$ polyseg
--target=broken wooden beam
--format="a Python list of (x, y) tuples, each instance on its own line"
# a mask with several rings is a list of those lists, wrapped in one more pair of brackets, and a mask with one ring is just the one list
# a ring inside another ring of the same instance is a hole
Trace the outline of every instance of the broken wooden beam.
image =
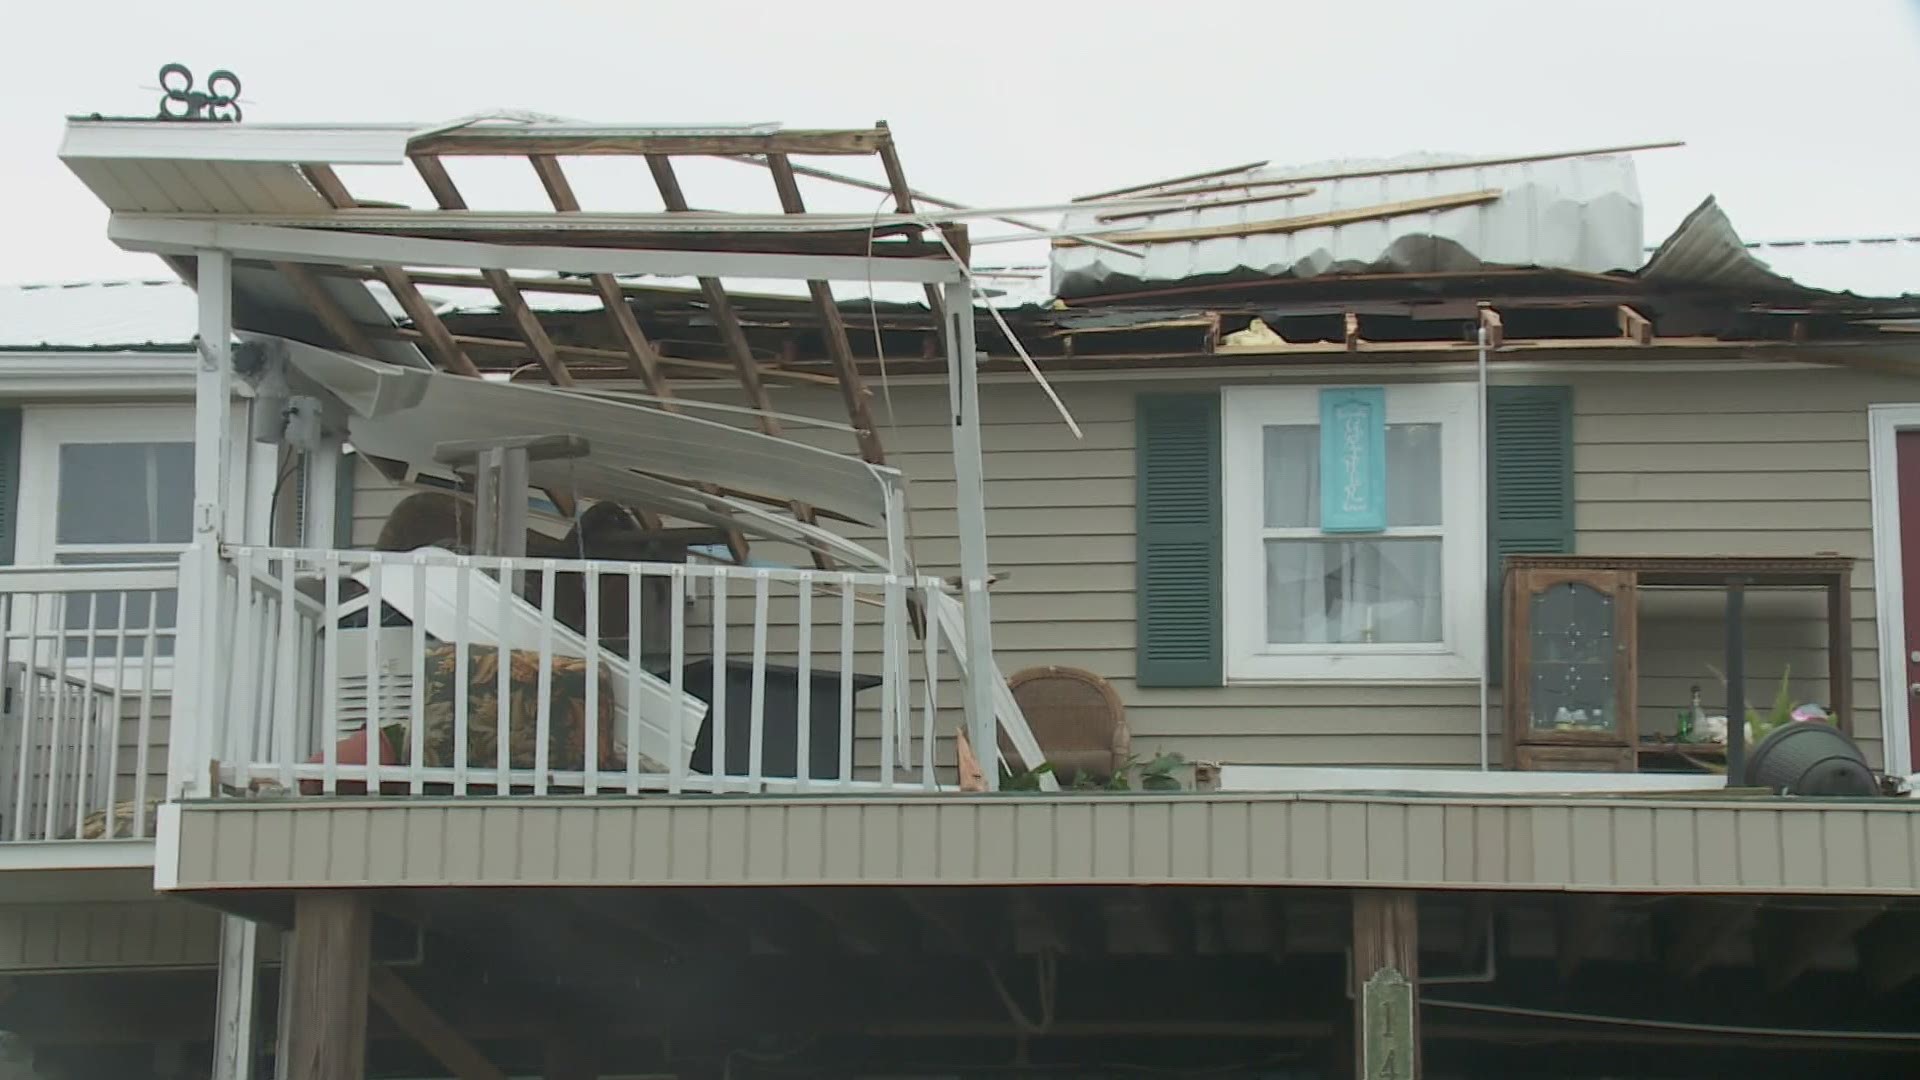
[(1316, 188), (1308, 186), (1258, 195), (1252, 195), (1236, 198), (1199, 201), (1180, 206), (1115, 212), (1097, 215), (1096, 220), (1103, 223), (1125, 220), (1149, 218), (1299, 198), (1314, 193)]

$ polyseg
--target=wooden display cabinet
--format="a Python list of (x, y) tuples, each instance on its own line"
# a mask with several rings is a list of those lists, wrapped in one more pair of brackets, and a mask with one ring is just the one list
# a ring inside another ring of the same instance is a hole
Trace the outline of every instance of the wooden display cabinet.
[(1636, 574), (1627, 570), (1568, 567), (1531, 567), (1509, 566), (1504, 585), (1507, 666), (1505, 722), (1511, 767), (1528, 770), (1585, 771), (1634, 771), (1636, 767)]

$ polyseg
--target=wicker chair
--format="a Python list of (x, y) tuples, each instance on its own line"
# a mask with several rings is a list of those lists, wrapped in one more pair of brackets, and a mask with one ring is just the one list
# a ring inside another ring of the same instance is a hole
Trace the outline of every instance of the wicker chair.
[[(1007, 682), (1059, 783), (1069, 785), (1084, 773), (1093, 782), (1104, 782), (1126, 765), (1132, 747), (1123, 704), (1107, 680), (1081, 669), (1049, 665), (1018, 671)], [(1018, 758), (1004, 734), (1000, 740), (1001, 757), (1011, 760)]]

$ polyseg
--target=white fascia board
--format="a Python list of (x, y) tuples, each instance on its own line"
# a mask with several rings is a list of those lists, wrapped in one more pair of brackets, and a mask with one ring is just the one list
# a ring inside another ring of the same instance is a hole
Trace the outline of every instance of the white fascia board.
[(26, 352), (0, 352), (0, 399), (66, 399), (78, 397), (149, 397), (192, 398), (195, 385), (195, 353), (111, 353), (42, 351)]
[(116, 839), (0, 842), (0, 873), (11, 871), (136, 869), (155, 866), (156, 842), (150, 839)]
[(543, 270), (558, 273), (588, 273), (720, 277), (757, 277), (815, 281), (876, 281), (933, 284), (964, 281), (962, 269), (949, 260), (701, 251), (649, 250), (499, 244), (309, 229), (238, 225), (164, 215), (114, 213), (109, 220), (109, 238), (125, 250), (180, 255), (207, 249), (228, 251), (238, 258), (354, 266), (379, 265), (494, 270)]
[(350, 165), (404, 165), (407, 143), (419, 126), (410, 124), (279, 124), (87, 120), (69, 120), (59, 153), (61, 159), (130, 159)]
[(1493, 771), (1378, 767), (1328, 767), (1222, 764), (1218, 790), (1250, 793), (1409, 792), (1427, 795), (1552, 795), (1719, 790), (1727, 787), (1724, 774)]

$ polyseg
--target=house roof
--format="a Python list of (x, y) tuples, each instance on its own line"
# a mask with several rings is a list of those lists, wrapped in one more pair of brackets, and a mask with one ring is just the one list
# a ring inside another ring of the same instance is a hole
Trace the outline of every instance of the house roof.
[(0, 351), (175, 351), (190, 348), (197, 329), (197, 310), (192, 289), (176, 279), (48, 283), (0, 286)]

